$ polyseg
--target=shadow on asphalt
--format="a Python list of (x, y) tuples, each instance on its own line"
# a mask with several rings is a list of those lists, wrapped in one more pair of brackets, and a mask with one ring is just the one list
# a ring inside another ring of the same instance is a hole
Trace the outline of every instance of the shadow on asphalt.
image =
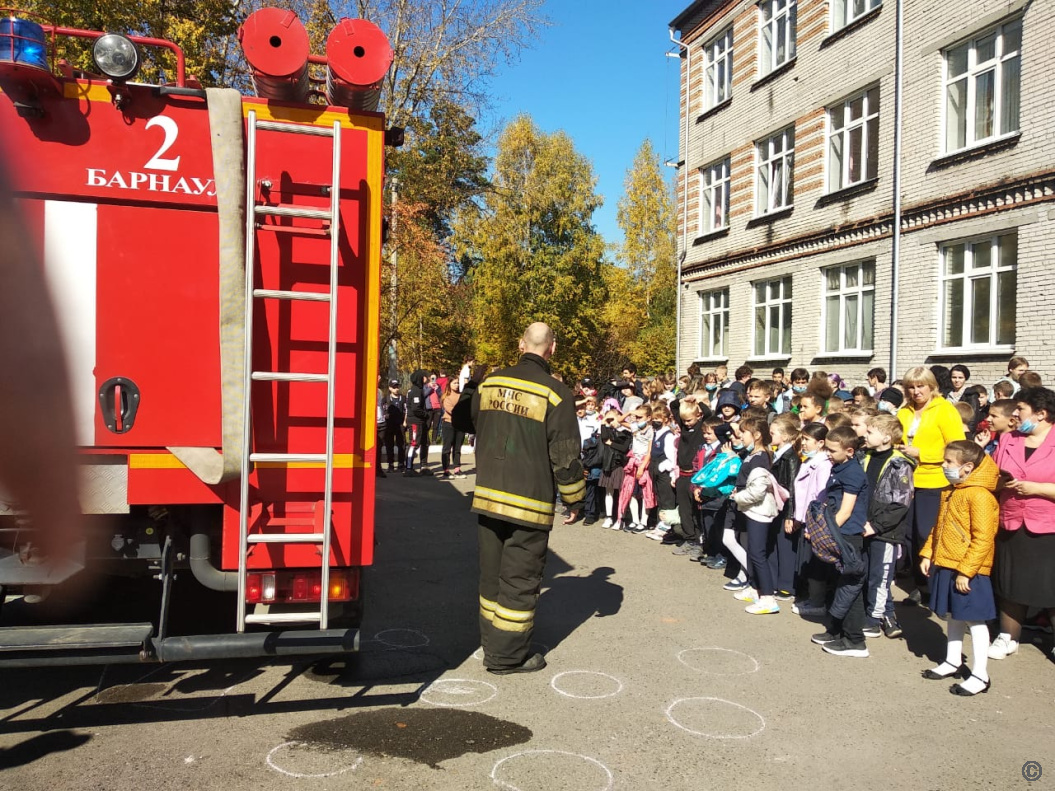
[(0, 769), (8, 769), (29, 764), (49, 754), (70, 750), (82, 745), (91, 739), (90, 734), (79, 734), (68, 730), (64, 729), (48, 732), (28, 739), (12, 747), (0, 750)]
[[(378, 482), (375, 564), (364, 572), (365, 605), (359, 654), (286, 663), (270, 659), (183, 663), (156, 666), (128, 665), (7, 670), (0, 691), (0, 733), (50, 732), (8, 750), (4, 760), (27, 763), (35, 755), (78, 746), (79, 735), (68, 733), (72, 728), (315, 711), (333, 716), (336, 712), (367, 707), (408, 706), (445, 671), (470, 661), (479, 647), (477, 579), (477, 519), (468, 511), (472, 494), (440, 479), (390, 477)], [(551, 552), (541, 598), (537, 640), (553, 649), (590, 618), (617, 614), (623, 600), (623, 588), (608, 580), (614, 569), (601, 567), (582, 577), (561, 557)], [(287, 669), (266, 691), (242, 692), (248, 682), (260, 680), (271, 667)], [(309, 684), (307, 695), (297, 694), (305, 681)], [(201, 618), (219, 608), (202, 609)], [(130, 593), (120, 584), (122, 597)]]

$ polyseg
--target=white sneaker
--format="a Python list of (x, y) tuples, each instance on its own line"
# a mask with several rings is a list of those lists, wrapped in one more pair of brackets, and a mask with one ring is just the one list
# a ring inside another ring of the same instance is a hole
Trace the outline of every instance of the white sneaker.
[(610, 528), (613, 526), (612, 519), (610, 518), (606, 518), (602, 524), (602, 528)]
[(988, 657), (991, 659), (1003, 659), (1018, 651), (1019, 643), (1002, 634), (1000, 634), (992, 643), (988, 650)]
[(662, 541), (666, 531), (661, 531), (657, 529), (654, 529), (643, 534), (647, 538), (657, 541)]
[(760, 600), (746, 607), (745, 610), (748, 614), (774, 614), (780, 612), (780, 608), (773, 596), (767, 596), (760, 599)]
[(757, 599), (757, 591), (752, 587), (747, 587), (733, 594), (734, 599), (747, 602), (755, 602)]

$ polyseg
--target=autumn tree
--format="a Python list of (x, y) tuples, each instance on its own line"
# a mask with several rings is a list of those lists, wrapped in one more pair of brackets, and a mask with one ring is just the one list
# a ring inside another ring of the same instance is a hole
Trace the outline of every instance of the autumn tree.
[(606, 324), (619, 343), (624, 345), (627, 356), (635, 361), (642, 372), (653, 375), (674, 370), (675, 356), (677, 283), (676, 278), (676, 228), (674, 202), (671, 186), (663, 177), (661, 161), (647, 138), (638, 151), (624, 182), (624, 194), (618, 203), (617, 220), (624, 233), (624, 240), (618, 250), (617, 257), (621, 270), (605, 273), (609, 286), (609, 298), (605, 314)]
[[(206, 85), (227, 85), (232, 60), (239, 55), (234, 35), (240, 21), (238, 4), (226, 0), (65, 0), (23, 0), (19, 5), (60, 26), (92, 30), (102, 30), (171, 40), (184, 50), (187, 73), (195, 75)], [(139, 79), (156, 82), (163, 75), (168, 80), (175, 80), (175, 60), (168, 51), (156, 48), (141, 48), (143, 63)], [(89, 71), (95, 71), (90, 54), (91, 42), (83, 39), (56, 37), (56, 56)]]
[(591, 352), (597, 336), (597, 313), (604, 290), (600, 275), (605, 244), (592, 226), (592, 215), (601, 202), (590, 162), (576, 150), (566, 133), (545, 134), (526, 116), (519, 116), (504, 129), (498, 142), (492, 190), (485, 195), (480, 213), (464, 212), (458, 229), (460, 249), (472, 258), (471, 279), (473, 290), (473, 334), (478, 360), (501, 365), (517, 359), (517, 343), (524, 328), (533, 321), (547, 321), (557, 334), (558, 350), (554, 365), (572, 375), (591, 369)]

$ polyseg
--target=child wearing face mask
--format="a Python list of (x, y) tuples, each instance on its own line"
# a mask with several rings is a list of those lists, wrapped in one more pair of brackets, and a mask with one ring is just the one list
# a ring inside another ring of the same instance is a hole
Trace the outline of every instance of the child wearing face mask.
[(624, 467), (631, 442), (630, 432), (623, 426), (621, 420), (622, 416), (618, 409), (613, 408), (606, 411), (599, 434), (599, 440), (602, 446), (602, 470), (597, 487), (605, 492), (605, 521), (601, 524), (603, 528), (621, 529), (621, 515), (614, 512), (615, 503), (624, 478)]
[(790, 379), (790, 392), (792, 399), (796, 398), (806, 392), (810, 379), (810, 375), (809, 371), (803, 368), (796, 368), (791, 372)]
[(656, 531), (667, 532), (671, 524), (680, 523), (676, 502), (674, 485), (678, 469), (676, 439), (671, 429), (672, 416), (668, 407), (661, 403), (651, 409), (651, 426), (654, 432), (651, 451), (649, 472), (652, 479), (658, 513)]
[(805, 588), (806, 598), (797, 600), (792, 607), (792, 612), (801, 616), (823, 616), (826, 611), (825, 603), (831, 567), (815, 558), (809, 541), (801, 539), (801, 532), (809, 505), (824, 496), (832, 468), (832, 462), (825, 448), (825, 441), (828, 431), (824, 423), (811, 423), (801, 429), (800, 440), (802, 462), (795, 476), (792, 495), (793, 510), (790, 518), (785, 521), (784, 530), (799, 535), (798, 574), (795, 590), (801, 592)]
[(649, 470), (654, 436), (655, 432), (651, 425), (650, 413), (647, 407), (641, 405), (623, 419), (631, 430), (632, 440), (630, 452), (624, 470), (624, 475), (619, 494), (618, 519), (621, 520), (629, 507), (631, 523), (624, 529), (628, 532), (643, 533), (647, 531), (646, 523), (647, 510), (655, 507), (655, 497)]
[(773, 477), (790, 494), (774, 522), (770, 534), (768, 553), (778, 600), (788, 601), (794, 598), (799, 535), (793, 530), (786, 529), (786, 522), (794, 512), (794, 482), (801, 465), (799, 452), (800, 430), (797, 419), (789, 414), (782, 414), (775, 417), (770, 426), (774, 450), (772, 469)]
[(1016, 401), (1009, 399), (1001, 399), (988, 404), (988, 415), (986, 419), (978, 424), (978, 430), (974, 438), (975, 442), (985, 449), (986, 454), (992, 457), (996, 451), (1000, 438), (1014, 429), (1014, 413), (1017, 406)]
[(775, 595), (774, 577), (767, 556), (770, 528), (778, 514), (770, 470), (772, 462), (769, 446), (772, 442), (768, 421), (763, 418), (745, 418), (739, 423), (741, 441), (747, 454), (742, 464), (735, 488), (730, 497), (735, 502), (747, 534), (748, 549), (747, 555), (753, 587), (746, 587), (733, 595), (739, 600), (749, 602), (746, 611), (750, 614), (774, 614), (780, 611)]
[(991, 684), (987, 671), (989, 635), (986, 623), (997, 615), (993, 590), (990, 579), (999, 517), (999, 506), (994, 494), (1000, 474), (997, 466), (974, 441), (961, 440), (949, 443), (944, 452), (943, 471), (952, 488), (942, 492), (937, 522), (920, 553), (922, 571), (930, 580), (930, 609), (948, 622), (947, 655), (943, 662), (921, 674), (928, 680), (943, 680), (959, 673), (964, 634), (971, 632), (972, 659), (967, 680), (950, 685), (949, 692), (961, 696), (971, 696), (989, 691)]

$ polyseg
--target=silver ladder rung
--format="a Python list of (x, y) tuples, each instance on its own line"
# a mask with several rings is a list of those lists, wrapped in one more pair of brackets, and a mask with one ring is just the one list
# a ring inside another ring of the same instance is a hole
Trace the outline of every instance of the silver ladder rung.
[(245, 623), (249, 624), (258, 623), (266, 624), (279, 623), (317, 623), (321, 621), (321, 612), (308, 612), (304, 613), (284, 613), (262, 614), (245, 614)]
[(325, 209), (317, 209), (283, 206), (255, 205), (254, 212), (259, 215), (326, 220), (332, 222), (332, 211)]
[(255, 298), (301, 301), (330, 302), (330, 297), (329, 293), (315, 292), (291, 291), (266, 289), (254, 289), (253, 294)]
[(256, 125), (257, 129), (298, 134), (303, 134), (324, 137), (333, 137), (333, 129), (329, 127), (323, 127), (307, 126), (298, 124), (279, 122), (257, 120)]
[(325, 540), (325, 535), (321, 533), (294, 533), (292, 534), (251, 534), (247, 536), (247, 542), (252, 543), (284, 544), (313, 543), (321, 543)]
[(259, 372), (252, 372), (251, 377), (253, 381), (297, 382), (314, 382), (325, 383), (329, 381), (329, 374), (286, 372)]
[(327, 456), (325, 453), (318, 454), (310, 453), (251, 453), (249, 457), (250, 462), (326, 462)]

